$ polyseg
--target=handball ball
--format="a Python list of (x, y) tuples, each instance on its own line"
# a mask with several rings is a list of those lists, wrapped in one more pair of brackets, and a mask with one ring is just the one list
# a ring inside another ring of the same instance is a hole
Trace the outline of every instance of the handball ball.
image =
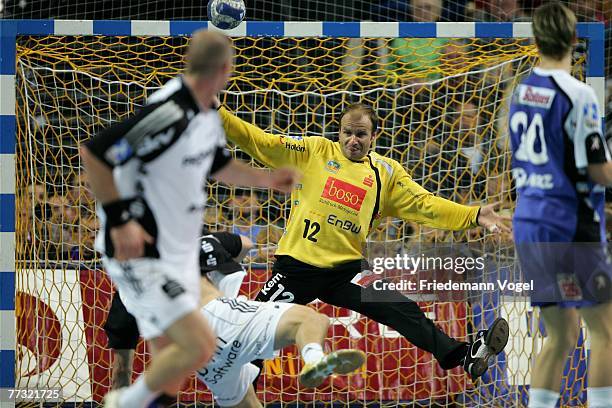
[(243, 0), (209, 0), (208, 5), (208, 15), (209, 19), (217, 28), (226, 30), (236, 28), (243, 20), (247, 11)]

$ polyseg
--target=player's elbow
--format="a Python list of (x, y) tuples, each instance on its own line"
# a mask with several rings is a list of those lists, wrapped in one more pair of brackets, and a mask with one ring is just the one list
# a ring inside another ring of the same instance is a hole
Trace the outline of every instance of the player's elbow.
[(91, 159), (91, 153), (89, 149), (86, 145), (81, 145), (79, 149), (79, 153), (81, 158), (85, 164), (86, 167), (88, 163)]
[(253, 249), (254, 245), (253, 241), (248, 237), (247, 236), (243, 236), (241, 235), (240, 237), (242, 246), (242, 250), (241, 253), (245, 253)]
[(85, 145), (81, 145), (79, 149), (80, 157), (84, 165), (85, 170), (89, 172), (93, 171), (101, 165), (108, 168), (108, 165), (99, 159), (94, 152), (92, 152), (91, 148)]
[(588, 166), (588, 173), (591, 179), (596, 183), (602, 185), (608, 186), (612, 185), (612, 160), (604, 163), (598, 164), (592, 164)]

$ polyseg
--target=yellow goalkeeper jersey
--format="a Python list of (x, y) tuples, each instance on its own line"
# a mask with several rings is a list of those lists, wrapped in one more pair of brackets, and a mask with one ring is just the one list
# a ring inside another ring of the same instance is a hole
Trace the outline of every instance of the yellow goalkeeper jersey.
[(343, 155), (339, 144), (322, 137), (290, 137), (270, 134), (220, 108), (219, 112), (228, 138), (245, 152), (263, 164), (271, 168), (286, 166), (298, 168), (303, 174), (301, 182), (291, 193), (291, 210), (284, 234), (278, 244), (277, 255), (288, 255), (307, 264), (323, 268), (333, 267), (346, 262), (362, 259), (362, 248), (370, 231), (385, 217), (394, 217), (436, 228), (452, 230), (468, 229), (475, 226), (479, 207), (469, 207), (435, 196), (413, 181), (404, 168), (396, 161), (371, 152), (359, 161), (349, 160)]

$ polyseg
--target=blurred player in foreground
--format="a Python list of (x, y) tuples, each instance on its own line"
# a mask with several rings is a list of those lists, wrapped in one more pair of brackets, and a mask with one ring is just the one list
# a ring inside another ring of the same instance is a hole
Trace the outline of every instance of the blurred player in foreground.
[(607, 144), (602, 135), (600, 112), (595, 91), (571, 76), (572, 49), (576, 39), (576, 17), (567, 7), (555, 2), (538, 7), (533, 17), (533, 30), (541, 61), (530, 76), (514, 90), (509, 120), (513, 156), (512, 163), (518, 198), (514, 219), (514, 233), (519, 259), (527, 280), (534, 279), (534, 289), (531, 295), (532, 305), (539, 306), (548, 337), (532, 369), (529, 408), (554, 408), (558, 400), (562, 374), (569, 354), (576, 346), (580, 331), (580, 316), (584, 319), (589, 330), (590, 348), (587, 391), (589, 408), (612, 407), (612, 293), (610, 265), (606, 254), (604, 185), (612, 185), (612, 164)]
[(272, 275), (258, 295), (257, 300), (306, 304), (318, 298), (326, 303), (356, 311), (396, 330), (415, 346), (432, 353), (445, 370), (461, 365), (474, 380), (487, 370), (489, 360), (505, 347), (508, 337), (508, 323), (499, 317), (488, 330), (479, 330), (473, 343), (458, 341), (445, 334), (423, 312), (415, 302), (396, 291), (378, 291), (373, 286), (363, 287), (351, 282), (362, 270), (362, 252), (369, 234), (384, 217), (394, 217), (441, 229), (460, 230), (482, 226), (493, 232), (510, 231), (509, 218), (496, 215), (493, 205), (468, 207), (433, 195), (414, 182), (400, 163), (370, 150), (378, 130), (378, 118), (374, 108), (364, 104), (352, 104), (341, 114), (339, 141), (335, 142), (322, 137), (292, 137), (270, 134), (234, 116), (224, 108), (219, 109), (228, 138), (255, 159), (272, 168), (284, 165), (296, 166), (306, 176), (294, 190), (291, 197), (292, 206), (286, 230), (279, 242)]
[[(256, 359), (273, 357), (275, 351), (293, 344), (297, 345), (306, 364), (299, 375), (300, 383), (306, 387), (317, 387), (330, 373), (347, 374), (356, 370), (365, 362), (365, 354), (358, 350), (339, 350), (326, 355), (323, 351), (323, 342), (328, 330), (329, 318), (305, 306), (270, 302), (266, 303), (236, 299), (243, 279), (246, 273), (234, 258), (244, 255), (252, 243), (239, 235), (220, 232), (203, 236), (201, 240), (200, 267), (202, 275), (202, 312), (210, 324), (217, 338), (217, 345), (212, 359), (205, 367), (198, 370), (197, 375), (210, 389), (219, 405), (223, 407), (255, 408), (261, 407), (251, 383), (258, 375), (260, 369), (249, 362)], [(116, 296), (105, 327), (111, 346), (134, 350), (138, 339), (138, 329), (133, 318), (123, 307), (120, 299)], [(159, 406), (177, 399), (160, 398)]]
[(93, 193), (101, 205), (99, 217), (102, 226), (96, 244), (98, 251), (103, 254), (104, 267), (115, 285), (128, 311), (135, 316), (141, 333), (151, 344), (152, 359), (145, 373), (127, 388), (112, 391), (105, 396), (105, 408), (144, 408), (163, 392), (172, 395), (178, 391), (187, 377), (211, 358), (215, 345), (215, 337), (199, 310), (200, 294), (197, 239), (201, 231), (206, 195), (203, 185), (209, 176), (226, 183), (271, 188), (289, 192), (295, 180), (295, 172), (284, 169), (275, 173), (260, 171), (231, 158), (225, 149), (226, 141), (217, 111), (211, 108), (214, 95), (224, 88), (232, 70), (233, 51), (229, 39), (218, 33), (199, 31), (192, 39), (186, 57), (186, 73), (170, 81), (148, 98), (147, 103), (137, 114), (102, 131), (80, 149)]
[[(249, 250), (253, 249), (253, 242), (246, 237), (226, 232), (215, 232), (209, 233), (205, 231), (200, 240), (200, 271), (202, 275), (207, 275), (223, 293), (237, 293), (246, 273), (238, 263), (242, 260)], [(110, 309), (103, 327), (108, 339), (108, 347), (113, 351), (112, 374), (112, 388), (115, 389), (131, 385), (133, 358), (140, 337), (140, 333), (135, 319), (126, 309), (119, 295), (114, 294)]]

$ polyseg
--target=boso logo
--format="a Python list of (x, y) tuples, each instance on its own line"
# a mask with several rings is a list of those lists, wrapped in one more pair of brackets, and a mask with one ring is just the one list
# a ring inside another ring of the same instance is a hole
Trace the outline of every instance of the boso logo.
[(322, 194), (322, 197), (333, 201), (356, 210), (360, 210), (367, 191), (359, 187), (333, 177), (328, 177), (327, 181)]

